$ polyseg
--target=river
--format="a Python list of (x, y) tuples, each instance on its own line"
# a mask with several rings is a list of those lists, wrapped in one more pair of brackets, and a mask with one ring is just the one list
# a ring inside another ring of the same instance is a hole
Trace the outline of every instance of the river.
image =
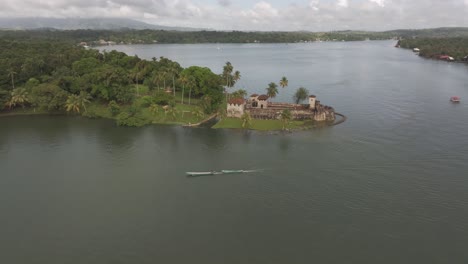
[[(468, 261), (468, 103), (468, 66), (423, 59), (406, 50), (394, 48), (391, 40), (341, 43), (152, 45), (115, 46), (111, 47), (147, 59), (164, 56), (179, 62), (184, 66), (201, 65), (220, 72), (224, 63), (229, 60), (243, 77), (236, 87), (247, 89), (251, 93), (262, 93), (269, 82), (278, 81), (283, 75), (289, 78), (289, 87), (281, 89), (276, 101), (290, 101), (295, 89), (303, 85), (320, 100), (348, 117), (346, 122), (337, 126), (290, 134), (251, 132), (233, 130), (195, 129), (170, 126), (151, 126), (140, 128), (117, 127), (112, 121), (54, 116), (0, 117), (0, 263), (88, 263), (420, 263), (460, 263)], [(256, 169), (260, 171), (244, 174), (211, 176), (191, 178), (185, 176), (185, 171), (202, 171), (220, 169)], [(448, 101), (451, 95), (461, 96), (462, 102), (454, 105)]]

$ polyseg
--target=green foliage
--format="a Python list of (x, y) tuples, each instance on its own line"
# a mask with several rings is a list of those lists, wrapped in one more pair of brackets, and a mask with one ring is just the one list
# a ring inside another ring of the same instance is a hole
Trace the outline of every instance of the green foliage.
[(21, 106), (23, 107), (30, 102), (30, 97), (28, 91), (24, 88), (17, 88), (13, 90), (12, 90), (10, 95), (10, 99), (7, 103), (7, 104), (10, 110), (11, 109), (17, 106)]
[(240, 89), (236, 91), (232, 93), (231, 93), (230, 97), (233, 98), (245, 98), (247, 95), (247, 91), (242, 89)]
[(280, 117), (283, 124), (283, 128), (282, 128), (284, 131), (289, 124), (292, 118), (292, 115), (289, 109), (284, 109), (286, 110), (283, 110)]
[(151, 103), (152, 103), (163, 106), (166, 105), (171, 105), (175, 104), (175, 99), (172, 95), (162, 91), (158, 91), (154, 93)]
[(301, 88), (298, 88), (293, 97), (294, 100), (296, 104), (298, 104), (302, 101), (306, 100), (308, 98), (309, 94), (308, 90), (303, 87), (299, 87)]
[(270, 84), (269, 82), (267, 89), (266, 87), (267, 93), (267, 95), (271, 98), (275, 98), (278, 93), (278, 87), (277, 89), (278, 85), (276, 83), (272, 82)]
[(113, 100), (109, 102), (108, 106), (109, 110), (112, 115), (113, 116), (114, 116), (119, 114), (121, 110), (119, 105)]
[(68, 97), (68, 93), (56, 85), (55, 84), (45, 83), (32, 88), (31, 97), (31, 102), (33, 106), (43, 110), (52, 111), (62, 110)]
[(152, 120), (142, 114), (141, 109), (134, 105), (127, 110), (129, 111), (122, 112), (117, 116), (116, 121), (117, 125), (122, 126), (126, 126), (139, 127), (150, 124)]
[(283, 88), (287, 87), (289, 82), (287, 78), (284, 76), (283, 76), (280, 81), (279, 84), (279, 85)]
[(7, 106), (7, 103), (10, 99), (10, 93), (6, 90), (0, 89), (0, 110), (1, 110)]
[(425, 38), (405, 39), (398, 42), (402, 48), (410, 48), (408, 49), (419, 48), (420, 50), (420, 55), (424, 57), (431, 58), (438, 58), (439, 55), (448, 55), (452, 57), (458, 61), (462, 61), (466, 55), (468, 57), (468, 37), (463, 38)]
[(252, 124), (252, 119), (249, 113), (245, 112), (241, 117), (242, 123), (242, 128), (250, 128), (250, 127)]

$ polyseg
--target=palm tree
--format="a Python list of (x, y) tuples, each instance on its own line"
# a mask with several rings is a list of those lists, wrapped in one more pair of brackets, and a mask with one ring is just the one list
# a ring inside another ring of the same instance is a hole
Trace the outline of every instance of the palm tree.
[(232, 75), (233, 68), (232, 64), (228, 61), (224, 67), (223, 68), (223, 76), (226, 80), (226, 86), (227, 88), (232, 87), (232, 78), (231, 73)]
[(87, 112), (86, 105), (89, 101), (90, 97), (87, 93), (81, 91), (80, 95), (77, 95), (73, 94), (69, 96), (68, 97), (65, 105), (67, 113), (68, 112), (72, 111), (80, 114), (81, 110), (81, 106), (84, 110), (84, 112)]
[(197, 109), (191, 112), (191, 114), (200, 119), (204, 117), (204, 113), (201, 109), (197, 108)]
[(74, 111), (72, 112), (80, 113), (80, 109), (79, 96), (74, 94), (68, 96), (68, 98), (65, 105), (66, 109), (67, 112)]
[(281, 116), (281, 120), (283, 124), (283, 129), (284, 131), (286, 127), (289, 123), (292, 118), (292, 115), (289, 109), (286, 109), (282, 111)]
[(158, 105), (153, 103), (153, 105), (152, 103), (149, 107), (149, 111), (154, 115), (159, 112), (159, 107)]
[(86, 104), (90, 103), (91, 97), (89, 94), (83, 91), (81, 91), (79, 95), (79, 101), (80, 105), (83, 107), (85, 114), (87, 111)]
[(240, 81), (241, 75), (239, 71), (235, 71), (233, 78), (234, 83), (236, 83), (239, 79)]
[(190, 77), (188, 80), (187, 85), (190, 87), (189, 92), (189, 105), (191, 105), (191, 95), (193, 86), (196, 84), (196, 81), (194, 77)]
[(183, 104), (184, 99), (185, 85), (188, 84), (189, 80), (189, 78), (186, 74), (182, 74), (179, 79), (180, 83), (182, 83), (182, 89), (183, 87), (182, 91), (181, 102)]
[(249, 113), (245, 112), (241, 117), (242, 123), (242, 128), (250, 128), (252, 121), (251, 117)]
[(280, 81), (279, 83), (282, 88), (284, 88), (288, 86), (288, 79), (284, 76), (283, 76)]
[(18, 88), (11, 91), (11, 97), (7, 104), (9, 106), (10, 110), (11, 108), (16, 106), (17, 105), (21, 105), (23, 108), (25, 104), (29, 102), (28, 93), (25, 88)]
[(276, 97), (276, 96), (278, 93), (277, 84), (273, 82), (271, 82), (268, 86), (268, 88), (266, 88), (267, 92), (267, 95), (272, 98)]
[(18, 74), (11, 68), (8, 71), (8, 75), (11, 79), (12, 87), (12, 89), (15, 89), (14, 76)]
[(309, 93), (308, 90), (303, 87), (300, 87), (296, 92), (293, 97), (294, 100), (296, 104), (298, 104), (302, 101), (306, 99), (307, 99)]
[(170, 70), (169, 68), (169, 73), (173, 74), (172, 75), (173, 85), (173, 94), (175, 98), (175, 78), (177, 74), (178, 76), (178, 72), (179, 73), (177, 68), (173, 65), (172, 64)]
[(236, 91), (231, 94), (232, 98), (245, 98), (247, 95), (247, 91), (243, 89), (240, 89)]
[(171, 118), (171, 119), (175, 120), (177, 116), (178, 112), (178, 110), (174, 107), (169, 107), (168, 111), (167, 109), (166, 115), (168, 112), (169, 114)]

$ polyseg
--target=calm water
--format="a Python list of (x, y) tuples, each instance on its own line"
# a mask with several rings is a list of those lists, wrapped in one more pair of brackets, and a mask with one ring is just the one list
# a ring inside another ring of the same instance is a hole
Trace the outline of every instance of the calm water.
[[(408, 51), (391, 47), (393, 42), (374, 42), (259, 45), (181, 45), (115, 46), (120, 50), (146, 58), (165, 56), (180, 62), (183, 66), (202, 65), (219, 72), (227, 59), (243, 74), (238, 87), (261, 93), (268, 82), (277, 81), (284, 75), (290, 79), (290, 87), (281, 90), (277, 100), (288, 101), (296, 87), (305, 86), (322, 101), (348, 116), (348, 121), (339, 126), (286, 135), (223, 130), (194, 129), (166, 126), (154, 126), (136, 129), (116, 127), (111, 121), (61, 117), (0, 117), (0, 263), (347, 263), (466, 263), (468, 256), (468, 103), (452, 104), (447, 100), (454, 94), (468, 99), (468, 66), (421, 59)], [(184, 172), (190, 171), (240, 168), (265, 170), (248, 174), (186, 178)]]

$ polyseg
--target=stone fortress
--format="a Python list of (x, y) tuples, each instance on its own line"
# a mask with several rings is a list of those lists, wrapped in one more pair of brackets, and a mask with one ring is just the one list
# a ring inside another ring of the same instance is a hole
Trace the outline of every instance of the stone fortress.
[(233, 98), (228, 101), (227, 108), (227, 116), (230, 117), (240, 118), (245, 113), (249, 113), (252, 118), (257, 119), (280, 119), (282, 111), (287, 109), (290, 110), (293, 120), (303, 120), (326, 121), (335, 121), (335, 111), (332, 107), (320, 104), (315, 95), (309, 96), (309, 104), (298, 104), (282, 103), (270, 102), (267, 95), (252, 94), (247, 100), (240, 98)]

